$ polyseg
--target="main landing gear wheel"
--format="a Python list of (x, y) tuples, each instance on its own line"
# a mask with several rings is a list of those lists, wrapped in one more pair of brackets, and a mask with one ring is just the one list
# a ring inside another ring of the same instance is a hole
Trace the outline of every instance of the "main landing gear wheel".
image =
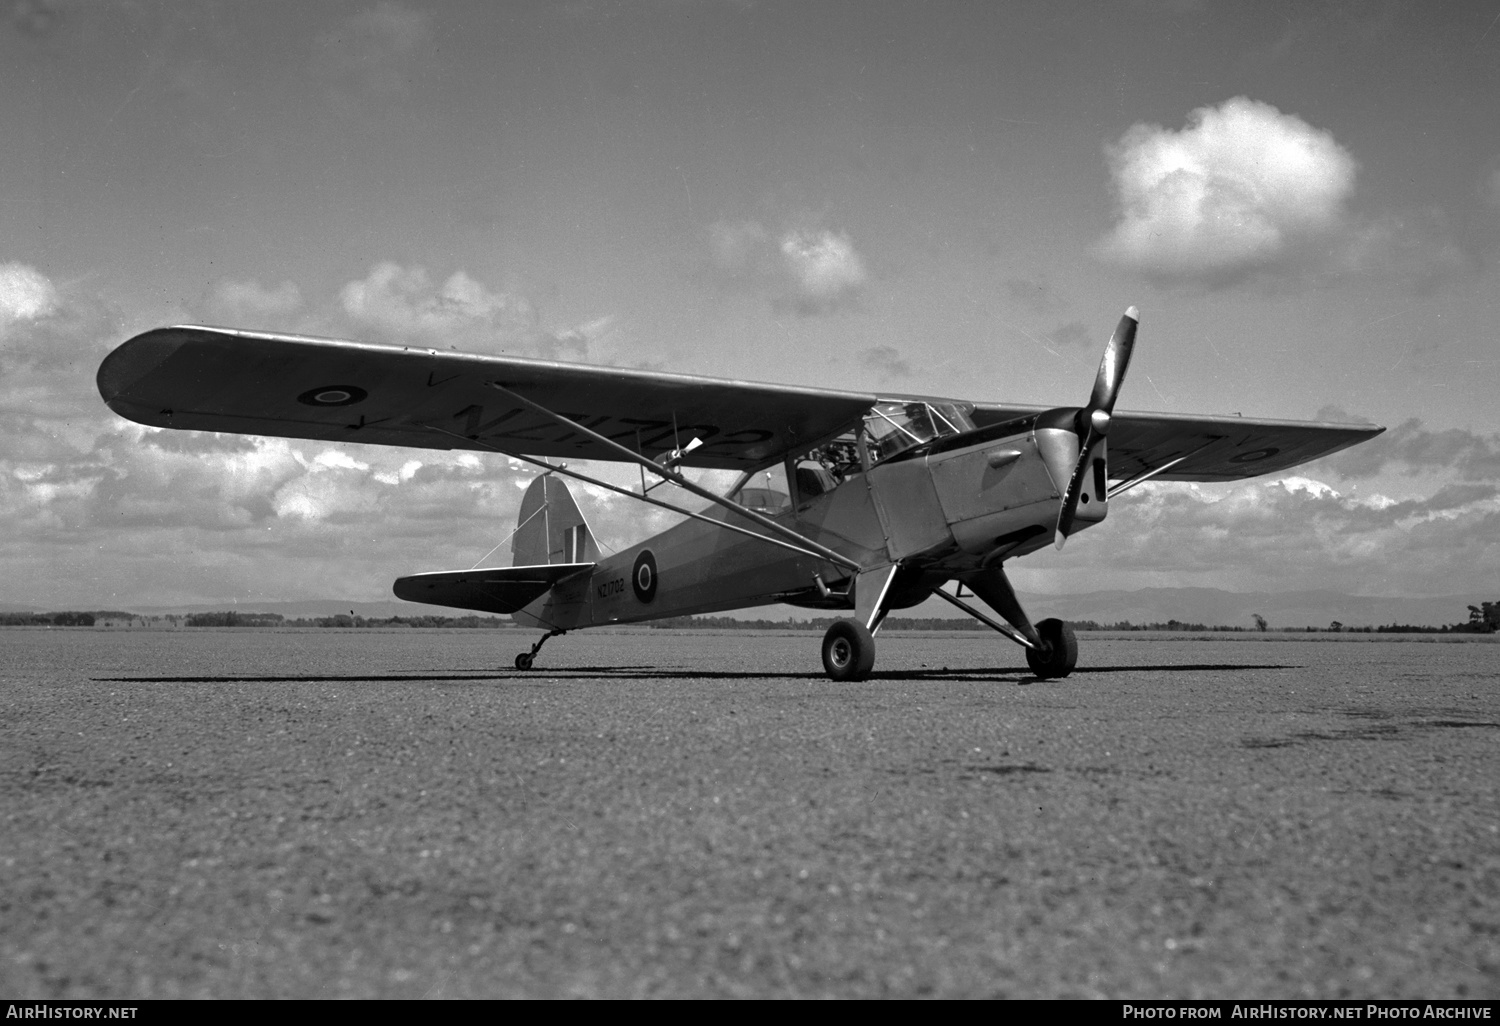
[(873, 667), (875, 652), (875, 643), (871, 632), (862, 624), (852, 619), (839, 619), (832, 624), (824, 636), (822, 647), (822, 661), (829, 678), (838, 681), (859, 681), (867, 678)]
[(1075, 633), (1071, 625), (1059, 619), (1051, 618), (1036, 623), (1036, 629), (1046, 647), (1043, 651), (1026, 648), (1026, 658), (1031, 671), (1040, 679), (1065, 678), (1073, 671), (1077, 660), (1077, 643)]
[(517, 653), (514, 662), (516, 669), (524, 671), (528, 671), (532, 669), (534, 657), (531, 653), (527, 652)]

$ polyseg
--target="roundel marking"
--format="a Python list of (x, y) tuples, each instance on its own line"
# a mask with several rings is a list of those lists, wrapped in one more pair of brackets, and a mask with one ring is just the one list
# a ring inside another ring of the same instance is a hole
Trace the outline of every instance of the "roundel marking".
[(1242, 464), (1256, 462), (1270, 457), (1280, 452), (1279, 448), (1269, 447), (1242, 453), (1230, 458), (1229, 463)]
[(350, 385), (335, 385), (320, 386), (309, 390), (296, 397), (298, 402), (306, 405), (322, 407), (339, 407), (353, 405), (363, 401), (369, 396), (366, 390)]
[(653, 600), (657, 587), (658, 578), (656, 562), (651, 550), (643, 550), (635, 561), (632, 573), (632, 588), (638, 600), (643, 603), (649, 603)]

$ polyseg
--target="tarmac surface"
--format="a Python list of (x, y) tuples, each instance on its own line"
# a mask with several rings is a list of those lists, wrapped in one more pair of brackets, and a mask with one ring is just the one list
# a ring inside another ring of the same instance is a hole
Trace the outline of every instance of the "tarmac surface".
[(11, 998), (284, 997), (755, 997), (1500, 998), (1500, 645), (1320, 636), (1081, 635), (1080, 670), (1063, 682), (1031, 679), (1018, 649), (988, 633), (881, 635), (875, 680), (843, 685), (822, 678), (816, 634), (632, 630), (579, 633), (550, 641), (530, 674), (508, 668), (532, 631), (109, 630), (0, 630), (0, 996)]

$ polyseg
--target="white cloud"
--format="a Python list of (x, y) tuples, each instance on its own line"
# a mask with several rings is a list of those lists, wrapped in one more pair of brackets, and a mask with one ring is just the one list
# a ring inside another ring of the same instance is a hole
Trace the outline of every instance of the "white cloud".
[[(1473, 482), (1500, 482), (1500, 435), (1484, 435), (1465, 429), (1429, 430), (1418, 418), (1411, 418), (1376, 437), (1321, 461), (1317, 464), (1347, 478), (1372, 478), (1390, 469), (1411, 476), (1437, 474)], [(1326, 408), (1318, 413), (1333, 420), (1348, 416), (1336, 408)]]
[(1323, 482), (1302, 476), (1292, 475), (1276, 481), (1289, 493), (1303, 491), (1316, 498), (1329, 497), (1337, 499), (1341, 497), (1340, 493), (1331, 486)]
[(848, 234), (827, 229), (789, 228), (774, 232), (756, 220), (719, 221), (709, 227), (710, 264), (721, 283), (768, 296), (775, 305), (806, 315), (828, 314), (851, 304), (867, 284), (869, 276), (863, 260)]
[(1449, 484), (1428, 497), (1401, 501), (1347, 497), (1313, 478), (1294, 477), (1205, 486), (1151, 481), (1112, 503), (1107, 522), (1081, 536), (1072, 558), (1054, 563), (1055, 580), (1079, 587), (1093, 575), (1107, 575), (1113, 586), (1138, 587), (1153, 584), (1213, 586), (1238, 591), (1285, 591), (1327, 588), (1357, 594), (1437, 595), (1471, 590), (1486, 591), (1500, 569), (1500, 499), (1494, 486)]
[(462, 343), (500, 346), (532, 343), (537, 333), (537, 313), (526, 298), (490, 290), (461, 270), (451, 274), (441, 286), (434, 286), (425, 268), (417, 266), (407, 268), (391, 261), (377, 264), (366, 278), (345, 284), (340, 296), (343, 313), (365, 328), (404, 339), (448, 346)]
[(295, 283), (285, 280), (273, 287), (266, 287), (253, 280), (226, 280), (214, 283), (205, 302), (206, 309), (214, 318), (240, 326), (249, 326), (244, 322), (251, 321), (262, 327), (299, 311), (303, 305), (302, 292)]
[(10, 324), (19, 321), (33, 321), (53, 313), (57, 308), (59, 299), (58, 292), (47, 277), (27, 265), (16, 262), (0, 264), (0, 332)]
[(792, 231), (783, 236), (779, 249), (802, 301), (813, 307), (831, 307), (855, 295), (865, 284), (867, 275), (863, 262), (846, 234), (824, 230), (818, 232)]
[(1119, 205), (1119, 220), (1100, 248), (1108, 258), (1156, 277), (1212, 281), (1234, 277), (1293, 258), (1308, 241), (1339, 232), (1346, 225), (1346, 204), (1354, 190), (1357, 162), (1330, 134), (1269, 105), (1238, 96), (1218, 106), (1193, 111), (1185, 128), (1177, 132), (1158, 125), (1137, 124), (1106, 151)]

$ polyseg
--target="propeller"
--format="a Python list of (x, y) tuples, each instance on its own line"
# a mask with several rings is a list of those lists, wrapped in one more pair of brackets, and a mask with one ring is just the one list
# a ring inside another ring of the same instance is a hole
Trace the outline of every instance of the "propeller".
[(672, 449), (655, 458), (655, 462), (668, 469), (675, 469), (687, 455), (704, 443), (701, 437), (694, 437), (684, 446)]
[(1123, 315), (1106, 347), (1088, 405), (1078, 412), (1074, 427), (1080, 438), (1079, 457), (1064, 495), (1055, 531), (1055, 546), (1060, 551), (1073, 527), (1081, 495), (1088, 473), (1091, 452), (1098, 443), (1106, 437), (1117, 397), (1131, 358), (1139, 317), (1138, 309), (1132, 305)]

